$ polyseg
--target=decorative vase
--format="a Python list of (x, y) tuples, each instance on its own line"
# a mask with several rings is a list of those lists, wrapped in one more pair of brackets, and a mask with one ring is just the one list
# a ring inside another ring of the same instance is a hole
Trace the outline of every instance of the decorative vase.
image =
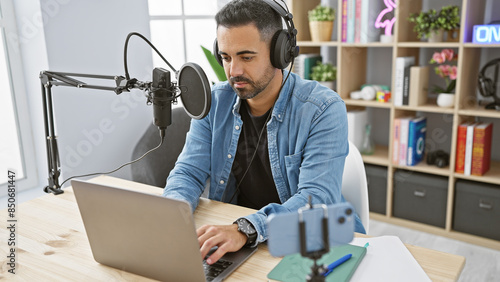
[(455, 98), (455, 94), (451, 93), (440, 93), (437, 98), (437, 105), (441, 107), (448, 107), (446, 108), (452, 107), (454, 106)]
[(334, 22), (332, 21), (311, 21), (310, 23), (309, 21), (310, 30), (312, 41), (330, 41), (331, 39), (333, 28)]
[(369, 124), (367, 124), (365, 128), (365, 134), (364, 138), (360, 151), (361, 154), (367, 155), (371, 155), (373, 154), (375, 150), (375, 146), (373, 141), (371, 137), (371, 125)]
[(335, 89), (335, 81), (318, 81), (320, 84), (325, 86), (333, 90)]
[(428, 42), (443, 42), (444, 29), (440, 29), (436, 31), (431, 31), (430, 35), (428, 37)]

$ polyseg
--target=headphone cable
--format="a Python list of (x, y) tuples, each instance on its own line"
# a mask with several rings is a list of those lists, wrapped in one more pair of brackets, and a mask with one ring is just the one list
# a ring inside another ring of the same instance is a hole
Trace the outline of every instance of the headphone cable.
[[(280, 93), (289, 77), (291, 70), (293, 67), (295, 58), (294, 57), (291, 63), (290, 70), (287, 75), (285, 79), (282, 83), (279, 90), (278, 95), (278, 96), (272, 106), (265, 123), (261, 130), (256, 147), (248, 165), (243, 175), (237, 185), (228, 203), (232, 202), (235, 196), (239, 191), (240, 190), (240, 186), (242, 183), (249, 170), (250, 166), (251, 166), (256, 155), (260, 144), (261, 138), (265, 129), (267, 128), (267, 124), (271, 118), (274, 106), (279, 97)], [(222, 198), (224, 198), (225, 190), (223, 194)], [(283, 74), (283, 69), (282, 72)]]

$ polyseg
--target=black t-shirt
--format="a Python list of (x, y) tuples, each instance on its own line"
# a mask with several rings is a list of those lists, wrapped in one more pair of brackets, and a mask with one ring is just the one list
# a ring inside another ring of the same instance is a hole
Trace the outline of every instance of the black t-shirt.
[[(233, 165), (232, 172), (236, 179), (237, 186), (241, 182), (239, 186), (238, 205), (256, 209), (259, 209), (270, 203), (280, 203), (279, 198), (272, 175), (268, 151), (267, 129), (265, 126), (272, 108), (268, 112), (261, 116), (252, 116), (245, 100), (241, 101), (240, 112), (243, 124), (238, 143), (237, 151)], [(255, 152), (254, 160), (251, 159)], [(259, 135), (262, 134), (259, 143)], [(256, 149), (257, 143), (259, 148)]]

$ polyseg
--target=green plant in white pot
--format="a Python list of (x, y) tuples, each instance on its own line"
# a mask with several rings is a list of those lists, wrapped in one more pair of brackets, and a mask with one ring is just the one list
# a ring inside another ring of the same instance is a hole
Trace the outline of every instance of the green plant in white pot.
[(331, 8), (327, 6), (318, 5), (312, 10), (308, 11), (309, 24), (310, 28), (311, 37), (312, 41), (330, 41), (331, 39), (335, 17), (335, 9)]
[(318, 62), (316, 66), (312, 67), (312, 71), (310, 75), (311, 79), (315, 80), (328, 87), (331, 89), (335, 89), (335, 84), (336, 78), (337, 68), (330, 63), (326, 63)]

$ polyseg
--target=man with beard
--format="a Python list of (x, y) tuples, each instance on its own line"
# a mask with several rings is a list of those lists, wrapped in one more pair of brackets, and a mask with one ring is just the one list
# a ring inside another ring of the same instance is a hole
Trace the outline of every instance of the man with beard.
[[(208, 116), (201, 120), (193, 120), (187, 136), (185, 146), (167, 180), (163, 196), (187, 200), (195, 210), (207, 182), (210, 178), (209, 198), (257, 209), (257, 212), (236, 220), (233, 224), (218, 226), (202, 226), (197, 231), (202, 258), (215, 246), (219, 248), (206, 260), (209, 264), (214, 263), (227, 252), (237, 251), (245, 245), (254, 246), (267, 240), (266, 220), (270, 214), (294, 211), (306, 205), (311, 195), (313, 204), (323, 203), (328, 205), (345, 201), (341, 193), (341, 184), (345, 158), (348, 153), (346, 106), (338, 94), (314, 81), (304, 80), (273, 61), (273, 37), (282, 30), (282, 17), (267, 3), (261, 0), (234, 0), (222, 8), (216, 15), (217, 35), (215, 52), (223, 66), (229, 81), (216, 84), (212, 89), (212, 104)], [(365, 232), (361, 222), (356, 214), (356, 232)]]

